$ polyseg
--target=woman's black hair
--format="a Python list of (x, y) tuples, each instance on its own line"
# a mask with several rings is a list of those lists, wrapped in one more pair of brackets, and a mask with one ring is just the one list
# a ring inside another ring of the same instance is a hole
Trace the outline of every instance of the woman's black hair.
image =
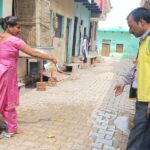
[(9, 27), (13, 27), (17, 25), (17, 22), (20, 20), (15, 16), (8, 16), (4, 18), (0, 18), (0, 24), (4, 31)]
[(142, 19), (148, 23), (150, 23), (150, 10), (146, 8), (142, 7), (139, 7), (130, 12), (128, 16), (127, 15), (127, 20), (129, 16), (132, 15), (135, 21), (138, 22)]

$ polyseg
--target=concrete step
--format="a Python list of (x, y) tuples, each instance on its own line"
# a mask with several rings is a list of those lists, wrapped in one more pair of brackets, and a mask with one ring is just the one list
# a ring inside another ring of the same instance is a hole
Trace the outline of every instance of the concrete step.
[(80, 68), (80, 63), (70, 63), (65, 65), (66, 67), (66, 71), (71, 72), (72, 72)]

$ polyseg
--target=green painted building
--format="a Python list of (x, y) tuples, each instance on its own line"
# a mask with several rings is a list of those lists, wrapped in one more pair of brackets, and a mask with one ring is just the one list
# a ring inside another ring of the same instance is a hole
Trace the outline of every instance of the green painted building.
[(74, 33), (72, 52), (72, 56), (78, 56), (80, 55), (82, 50), (81, 50), (83, 37), (85, 34), (89, 36), (90, 25), (90, 21), (91, 13), (88, 9), (89, 8), (84, 7), (86, 6), (82, 4), (84, 3), (78, 2), (76, 2), (75, 5), (75, 13), (74, 28)]
[(3, 6), (2, 2), (4, 1), (2, 0), (0, 0), (0, 19), (2, 16), (2, 7), (3, 9), (2, 5)]
[(133, 35), (128, 32), (128, 30), (120, 28), (121, 29), (102, 29), (98, 30), (97, 45), (97, 49), (99, 53), (103, 56), (109, 57), (108, 56), (112, 57), (127, 58), (134, 58), (136, 57), (139, 43), (139, 39), (133, 36)]

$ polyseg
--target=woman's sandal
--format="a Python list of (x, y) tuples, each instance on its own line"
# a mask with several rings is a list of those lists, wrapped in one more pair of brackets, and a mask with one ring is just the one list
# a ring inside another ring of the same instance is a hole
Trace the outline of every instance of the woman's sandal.
[(10, 138), (14, 137), (14, 133), (10, 133), (4, 132), (0, 135), (0, 139), (5, 138)]
[(0, 139), (5, 138), (10, 138), (14, 137), (15, 134), (19, 134), (23, 133), (23, 130), (19, 129), (16, 130), (16, 131), (12, 133), (4, 132), (0, 132)]

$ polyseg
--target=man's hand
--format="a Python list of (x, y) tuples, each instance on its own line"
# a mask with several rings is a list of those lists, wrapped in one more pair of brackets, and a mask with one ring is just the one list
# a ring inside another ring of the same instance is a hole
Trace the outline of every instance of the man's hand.
[(54, 56), (50, 56), (49, 59), (51, 61), (55, 64), (57, 64), (57, 58)]
[(115, 92), (115, 96), (117, 96), (121, 94), (122, 94), (123, 90), (124, 90), (124, 86), (120, 84), (117, 84), (114, 88)]
[(150, 103), (149, 101), (147, 111), (147, 115), (150, 116)]

